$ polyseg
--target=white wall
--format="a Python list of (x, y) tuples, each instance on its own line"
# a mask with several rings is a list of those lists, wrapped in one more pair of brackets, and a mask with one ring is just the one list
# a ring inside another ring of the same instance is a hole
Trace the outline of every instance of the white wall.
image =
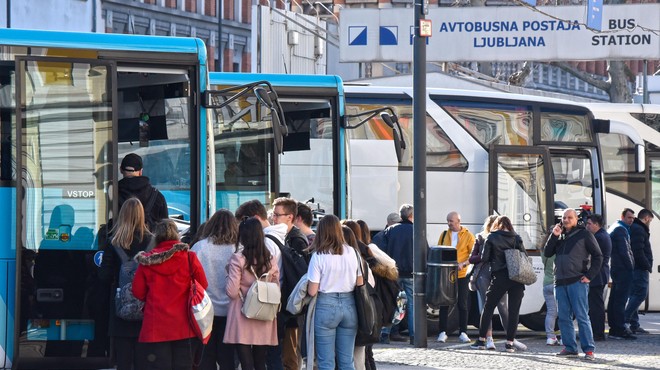
[[(7, 8), (10, 7), (10, 28), (70, 31), (89, 32), (104, 32), (104, 24), (101, 17), (101, 0), (0, 0), (0, 27), (7, 28)], [(96, 21), (96, 27), (93, 26)]]

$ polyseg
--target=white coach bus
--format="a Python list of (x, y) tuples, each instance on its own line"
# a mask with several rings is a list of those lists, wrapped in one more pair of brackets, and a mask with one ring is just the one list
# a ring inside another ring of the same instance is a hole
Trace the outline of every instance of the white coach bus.
[[(433, 89), (427, 89), (427, 111), (425, 124), (427, 131), (427, 232), (429, 245), (435, 245), (441, 233), (446, 227), (446, 214), (455, 210), (461, 214), (462, 224), (475, 233), (479, 232), (484, 219), (495, 212), (510, 217), (534, 261), (534, 266), (539, 278), (536, 284), (527, 288), (521, 311), (521, 324), (535, 330), (543, 330), (545, 311), (542, 289), (543, 265), (539, 256), (550, 227), (562, 210), (569, 207), (578, 210), (589, 209), (593, 212), (604, 213), (605, 203), (598, 132), (608, 130), (608, 121), (596, 119), (590, 109), (583, 104), (557, 99), (502, 93)], [(346, 117), (384, 106), (392, 107), (399, 119), (406, 148), (399, 163), (391, 150), (392, 130), (378, 117), (355, 129), (347, 130), (349, 150), (349, 195), (348, 213), (354, 218), (363, 219), (376, 230), (384, 226), (386, 215), (397, 210), (401, 203), (413, 203), (412, 140), (413, 91), (411, 87), (401, 88), (345, 85)], [(471, 315), (470, 322), (475, 323), (476, 315)]]

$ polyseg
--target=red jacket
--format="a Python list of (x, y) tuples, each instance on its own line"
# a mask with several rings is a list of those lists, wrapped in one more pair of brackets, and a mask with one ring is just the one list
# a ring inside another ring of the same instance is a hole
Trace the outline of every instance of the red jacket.
[(189, 299), (191, 276), (188, 259), (189, 256), (194, 278), (206, 289), (208, 284), (204, 271), (195, 253), (188, 251), (188, 244), (173, 240), (160, 243), (152, 250), (148, 252), (140, 252), (135, 258), (139, 264), (133, 281), (132, 290), (135, 297), (145, 302), (143, 322), (139, 337), (139, 342), (159, 342), (179, 340), (195, 337), (195, 334), (190, 326), (188, 314), (190, 310)]

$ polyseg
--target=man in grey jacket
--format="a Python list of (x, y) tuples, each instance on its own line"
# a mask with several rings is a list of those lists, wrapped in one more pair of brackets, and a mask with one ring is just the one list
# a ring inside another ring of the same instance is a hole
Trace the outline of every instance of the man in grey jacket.
[(591, 324), (588, 314), (588, 294), (590, 281), (596, 277), (601, 267), (603, 256), (594, 235), (577, 224), (577, 215), (575, 209), (568, 209), (563, 212), (562, 223), (555, 225), (544, 249), (544, 256), (549, 257), (556, 255), (555, 262), (555, 290), (558, 307), (558, 319), (563, 342), (565, 348), (557, 355), (564, 357), (578, 357), (578, 352), (573, 323), (573, 317), (578, 321), (579, 335), (581, 348), (585, 354), (584, 360), (595, 360), (593, 352), (595, 347)]

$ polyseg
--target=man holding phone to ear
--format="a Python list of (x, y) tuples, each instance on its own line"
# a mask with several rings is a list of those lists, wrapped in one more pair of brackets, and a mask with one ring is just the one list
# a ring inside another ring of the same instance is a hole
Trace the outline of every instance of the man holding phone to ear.
[(593, 353), (595, 346), (591, 324), (588, 314), (588, 299), (589, 283), (599, 272), (603, 258), (601, 251), (593, 234), (577, 224), (577, 212), (573, 209), (566, 209), (563, 214), (562, 222), (554, 226), (544, 249), (544, 256), (549, 257), (556, 255), (555, 262), (555, 292), (558, 308), (558, 319), (563, 343), (565, 347), (558, 355), (564, 357), (578, 357), (578, 351), (573, 321), (574, 317), (578, 321), (579, 335), (581, 348), (585, 354), (584, 359), (592, 361), (595, 359)]

